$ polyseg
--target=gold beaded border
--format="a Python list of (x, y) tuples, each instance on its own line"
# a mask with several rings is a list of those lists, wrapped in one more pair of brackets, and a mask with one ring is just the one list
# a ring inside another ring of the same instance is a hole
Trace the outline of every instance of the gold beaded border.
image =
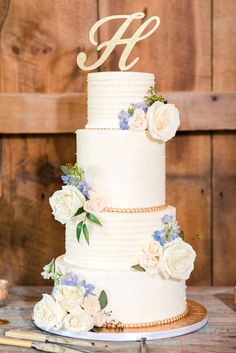
[(106, 212), (123, 213), (138, 213), (153, 212), (166, 209), (169, 206), (166, 204), (161, 205), (148, 207), (130, 208), (121, 208), (105, 207), (103, 211)]
[(107, 329), (121, 330), (125, 329), (142, 328), (152, 327), (156, 326), (167, 325), (173, 323), (182, 319), (188, 314), (188, 308), (186, 304), (186, 308), (184, 312), (183, 313), (171, 318), (167, 319), (154, 321), (150, 322), (142, 323), (133, 323), (133, 324), (118, 322), (113, 322), (115, 321), (105, 323), (102, 327), (102, 328)]

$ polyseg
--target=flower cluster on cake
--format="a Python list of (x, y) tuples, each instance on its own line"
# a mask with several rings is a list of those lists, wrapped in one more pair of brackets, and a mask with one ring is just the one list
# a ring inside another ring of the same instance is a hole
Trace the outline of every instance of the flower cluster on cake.
[(54, 258), (49, 264), (45, 266), (42, 275), (45, 279), (52, 279), (56, 282), (51, 295), (47, 294), (44, 294), (42, 300), (37, 303), (34, 308), (33, 318), (37, 325), (46, 330), (63, 328), (74, 333), (82, 333), (87, 332), (94, 327), (101, 327), (106, 323), (110, 315), (110, 313), (104, 310), (107, 305), (107, 297), (105, 291), (101, 291), (99, 297), (95, 292), (95, 286), (83, 280), (79, 279), (77, 275), (69, 272), (63, 275), (61, 272), (56, 272)]
[(126, 130), (130, 129), (136, 131), (141, 131), (148, 130), (153, 138), (166, 142), (175, 136), (177, 130), (180, 124), (179, 113), (178, 109), (176, 108), (174, 104), (169, 104), (161, 94), (160, 96), (154, 86), (149, 88), (147, 94), (142, 102), (133, 103), (129, 106), (128, 110), (122, 110), (119, 114), (120, 123), (120, 127), (122, 130)]

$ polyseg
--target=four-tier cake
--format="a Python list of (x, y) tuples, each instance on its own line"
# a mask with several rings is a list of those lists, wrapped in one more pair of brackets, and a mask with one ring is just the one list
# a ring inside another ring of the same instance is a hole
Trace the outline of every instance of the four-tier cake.
[(84, 333), (96, 327), (138, 327), (155, 325), (179, 319), (186, 314), (186, 287), (185, 282), (190, 276), (196, 255), (192, 247), (183, 240), (183, 234), (176, 220), (176, 209), (166, 203), (165, 186), (165, 143), (174, 136), (180, 123), (178, 109), (157, 92), (153, 74), (137, 72), (97, 72), (88, 75), (88, 117), (86, 127), (76, 132), (77, 146), (77, 161), (75, 165), (70, 164), (62, 166), (62, 175), (63, 187), (52, 195), (50, 202), (54, 217), (66, 226), (66, 249), (65, 254), (50, 262), (44, 269), (43, 276), (55, 280), (55, 285), (51, 295), (45, 294), (40, 302), (34, 307), (34, 320), (41, 328), (64, 328), (75, 333)]

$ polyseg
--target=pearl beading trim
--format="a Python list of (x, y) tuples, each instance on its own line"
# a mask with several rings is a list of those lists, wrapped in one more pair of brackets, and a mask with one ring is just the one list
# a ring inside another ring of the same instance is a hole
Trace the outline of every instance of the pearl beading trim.
[(117, 322), (114, 321), (105, 323), (102, 327), (102, 328), (107, 329), (112, 329), (116, 330), (121, 331), (124, 329), (143, 328), (158, 326), (163, 325), (170, 324), (174, 322), (178, 321), (184, 318), (188, 313), (188, 308), (186, 303), (186, 307), (184, 312), (183, 313), (169, 319), (159, 320), (150, 322), (142, 323), (135, 323), (131, 324), (127, 323)]
[(106, 212), (123, 213), (138, 213), (153, 212), (165, 209), (169, 206), (166, 204), (164, 204), (162, 205), (148, 207), (130, 208), (121, 208), (105, 207), (103, 211)]

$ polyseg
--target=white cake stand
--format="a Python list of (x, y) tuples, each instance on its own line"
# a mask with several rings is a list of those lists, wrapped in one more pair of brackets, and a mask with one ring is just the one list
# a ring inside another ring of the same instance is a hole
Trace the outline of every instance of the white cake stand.
[[(74, 334), (66, 330), (57, 330), (51, 329), (46, 331), (50, 333), (66, 337), (82, 339), (92, 341), (98, 340), (99, 341), (111, 341), (116, 342), (135, 341), (139, 341), (143, 338), (146, 338), (146, 340), (156, 340), (184, 335), (198, 330), (204, 326), (205, 326), (208, 320), (208, 316), (206, 308), (200, 304), (194, 301), (188, 300), (187, 303), (188, 307), (188, 311), (185, 317), (180, 320), (170, 324), (141, 328), (125, 329), (122, 331), (117, 331), (109, 329), (101, 329), (96, 332), (89, 332), (85, 334)], [(39, 328), (45, 331), (41, 326), (35, 325)]]

